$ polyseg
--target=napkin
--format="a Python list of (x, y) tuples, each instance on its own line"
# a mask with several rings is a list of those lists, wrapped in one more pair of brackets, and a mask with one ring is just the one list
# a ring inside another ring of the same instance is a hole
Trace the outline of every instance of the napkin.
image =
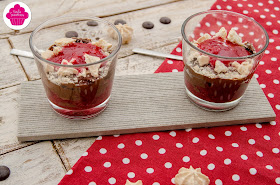
[[(279, 60), (280, 52), (280, 26), (279, 11), (280, 5), (279, 1), (273, 0), (268, 1), (264, 0), (250, 1), (244, 0), (218, 0), (210, 9), (222, 9), (237, 12), (252, 17), (266, 29), (270, 38), (270, 43), (256, 71), (255, 76), (274, 110), (277, 116), (276, 121), (264, 124), (257, 123), (253, 124), (229, 126), (210, 128), (191, 129), (161, 132), (155, 132), (108, 136), (100, 136), (92, 145), (81, 157), (71, 170), (66, 173), (65, 177), (61, 180), (60, 185), (64, 185), (68, 184), (75, 185), (94, 185), (115, 184), (124, 185), (128, 178), (132, 183), (142, 179), (144, 185), (161, 185), (174, 184), (174, 178), (178, 171), (182, 167), (188, 167), (191, 165), (195, 168), (201, 168), (201, 171), (210, 178), (210, 184), (222, 185), (223, 184), (252, 184), (261, 185), (280, 184), (280, 146), (279, 142), (280, 136), (280, 64)], [(183, 62), (174, 60), (166, 59), (156, 71), (157, 73), (162, 72), (177, 72), (183, 70)], [(180, 43), (171, 53), (177, 55), (182, 55), (182, 44)], [(249, 34), (254, 31), (248, 28), (244, 35)]]

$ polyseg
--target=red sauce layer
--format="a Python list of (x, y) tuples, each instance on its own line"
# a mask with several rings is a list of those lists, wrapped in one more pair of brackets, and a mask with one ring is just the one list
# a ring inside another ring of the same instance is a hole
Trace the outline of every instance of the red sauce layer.
[(68, 45), (63, 47), (62, 51), (57, 55), (50, 58), (48, 60), (53, 62), (56, 63), (61, 63), (63, 59), (69, 61), (73, 58), (77, 59), (73, 62), (73, 65), (82, 64), (86, 64), (84, 54), (86, 54), (98, 57), (101, 59), (106, 57), (106, 56), (101, 48), (95, 45), (88, 43), (72, 43)]
[[(250, 55), (253, 53), (251, 53), (244, 47), (221, 38), (222, 37), (215, 37), (204, 41), (197, 46), (200, 48), (200, 49), (212, 54), (213, 54), (226, 57), (241, 57)], [(214, 68), (216, 59), (212, 59), (211, 58), (210, 63)], [(231, 61), (221, 61), (226, 65), (228, 65), (229, 62), (233, 62)]]

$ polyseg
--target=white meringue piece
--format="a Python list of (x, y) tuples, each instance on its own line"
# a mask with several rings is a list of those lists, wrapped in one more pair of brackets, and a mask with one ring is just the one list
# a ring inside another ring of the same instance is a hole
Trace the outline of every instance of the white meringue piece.
[(175, 177), (175, 184), (178, 185), (209, 185), (210, 181), (208, 177), (205, 175), (201, 173), (201, 168), (198, 168), (194, 169), (191, 165), (189, 169), (187, 168), (182, 167), (178, 172), (178, 173)]

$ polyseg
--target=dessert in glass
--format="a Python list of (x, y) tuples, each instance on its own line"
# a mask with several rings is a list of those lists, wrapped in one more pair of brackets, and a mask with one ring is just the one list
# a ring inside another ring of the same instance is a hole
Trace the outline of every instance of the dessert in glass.
[(268, 45), (269, 39), (267, 33), (263, 27), (253, 19), (243, 15), (233, 12), (218, 10), (202, 12), (195, 14), (186, 19), (182, 26), (182, 31), (183, 39), (182, 43), (183, 47), (184, 75), (186, 92), (190, 100), (200, 107), (207, 110), (218, 111), (224, 111), (234, 108), (241, 100), (258, 64), (262, 57)]
[[(95, 116), (105, 109), (110, 98), (113, 82), (118, 52), (122, 42), (120, 34), (116, 27), (112, 24), (98, 18), (76, 17), (58, 17), (42, 24), (33, 31), (30, 37), (30, 47), (37, 65), (46, 93), (49, 102), (52, 108), (58, 113), (64, 117), (72, 119), (87, 119)], [(113, 40), (107, 31), (116, 33), (117, 37)]]

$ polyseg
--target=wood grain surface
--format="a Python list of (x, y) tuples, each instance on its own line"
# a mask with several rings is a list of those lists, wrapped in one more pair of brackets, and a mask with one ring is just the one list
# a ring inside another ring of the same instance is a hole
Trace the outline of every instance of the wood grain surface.
[(44, 140), (94, 136), (156, 131), (202, 127), (222, 126), (227, 125), (261, 122), (267, 122), (275, 120), (275, 114), (269, 103), (255, 79), (252, 80), (241, 103), (235, 108), (229, 111), (221, 112), (214, 112), (206, 111), (197, 107), (189, 101), (185, 93), (183, 72), (176, 73), (165, 73), (145, 75), (125, 76), (116, 77), (114, 84), (111, 99), (109, 105), (103, 113), (93, 119), (87, 120), (68, 120), (56, 114), (51, 108), (45, 96), (43, 87), (39, 81), (22, 83), (21, 90), (21, 96), (18, 129), (18, 140), (23, 141)]

